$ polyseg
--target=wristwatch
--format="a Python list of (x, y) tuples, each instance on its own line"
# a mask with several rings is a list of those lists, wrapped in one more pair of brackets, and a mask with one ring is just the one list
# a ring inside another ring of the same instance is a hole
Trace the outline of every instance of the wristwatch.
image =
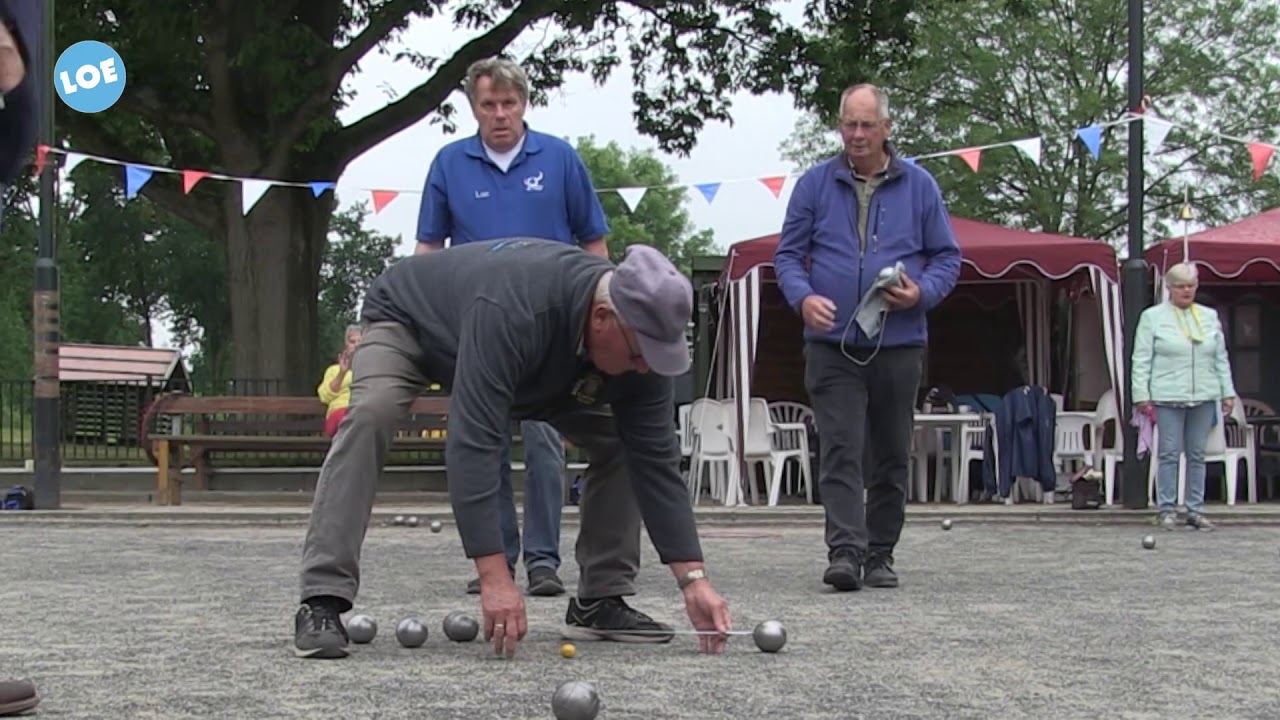
[(704, 569), (699, 568), (686, 572), (678, 578), (678, 586), (680, 590), (683, 590), (691, 584), (696, 581), (707, 577)]

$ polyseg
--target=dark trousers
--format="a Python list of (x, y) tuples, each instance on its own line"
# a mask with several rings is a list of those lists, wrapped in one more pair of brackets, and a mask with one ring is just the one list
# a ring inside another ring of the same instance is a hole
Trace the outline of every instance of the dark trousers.
[(826, 519), (826, 541), (831, 558), (840, 553), (851, 553), (864, 560), (870, 555), (890, 556), (898, 541), (904, 521), (911, 439), (914, 423), (914, 407), (922, 370), (924, 351), (921, 347), (882, 348), (868, 363), (869, 350), (846, 348), (847, 353), (865, 366), (853, 362), (838, 345), (818, 341), (805, 343), (805, 379), (820, 443), (819, 488)]

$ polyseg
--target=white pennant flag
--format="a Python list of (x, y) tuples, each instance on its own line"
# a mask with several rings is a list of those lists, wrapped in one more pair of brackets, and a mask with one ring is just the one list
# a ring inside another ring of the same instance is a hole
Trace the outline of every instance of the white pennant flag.
[(62, 169), (64, 178), (69, 177), (70, 173), (81, 163), (89, 157), (81, 153), (71, 152), (66, 152), (64, 158)]
[(241, 179), (242, 197), (242, 214), (247, 216), (256, 204), (270, 187), (275, 184), (271, 181), (255, 179)]
[(1028, 156), (1037, 166), (1041, 164), (1042, 140), (1039, 136), (1015, 141), (1012, 144), (1019, 150)]
[(1144, 116), (1145, 143), (1147, 152), (1155, 152), (1160, 148), (1171, 129), (1173, 124), (1166, 120), (1148, 114)]
[(630, 212), (634, 212), (639, 203), (647, 192), (647, 188), (643, 187), (631, 187), (629, 188), (619, 188), (615, 190), (622, 198), (627, 205)]

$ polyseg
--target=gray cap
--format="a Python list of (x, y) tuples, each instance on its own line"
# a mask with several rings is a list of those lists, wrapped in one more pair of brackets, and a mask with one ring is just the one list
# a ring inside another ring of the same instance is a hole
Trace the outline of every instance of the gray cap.
[(614, 272), (610, 285), (610, 294), (615, 310), (624, 323), (634, 331), (644, 360), (653, 371), (662, 375), (675, 376), (687, 373), (692, 363), (685, 335), (686, 328), (692, 316), (693, 292), (691, 284), (661, 252), (649, 246), (631, 244)]

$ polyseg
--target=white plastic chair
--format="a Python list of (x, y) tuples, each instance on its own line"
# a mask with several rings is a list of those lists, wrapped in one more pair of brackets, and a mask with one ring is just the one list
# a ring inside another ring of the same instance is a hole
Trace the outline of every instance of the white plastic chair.
[(1086, 447), (1085, 438), (1093, 423), (1092, 419), (1071, 415), (1059, 415), (1055, 420), (1055, 442), (1053, 458), (1054, 464), (1061, 472), (1068, 472), (1073, 469), (1067, 462), (1077, 460), (1087, 465), (1094, 464), (1094, 454), (1092, 449)]
[[(788, 460), (795, 460), (799, 466), (799, 477), (806, 487), (808, 501), (812, 502), (811, 483), (809, 479), (807, 427), (782, 428), (772, 421), (769, 404), (762, 398), (753, 398), (749, 405), (748, 427), (744, 455), (749, 463), (764, 464), (767, 481), (768, 503), (772, 506), (778, 503), (782, 477)], [(756, 496), (756, 482), (750, 477), (750, 489), (754, 500)]]
[[(1249, 503), (1257, 503), (1257, 479), (1254, 458), (1254, 434), (1251, 427), (1246, 424), (1243, 407), (1238, 402), (1233, 408), (1231, 417), (1239, 427), (1229, 427), (1225, 418), (1221, 418), (1210, 430), (1205, 449), (1205, 465), (1220, 462), (1224, 464), (1224, 477), (1226, 504), (1233, 507), (1236, 503), (1239, 465), (1240, 460), (1244, 459), (1246, 470), (1246, 490)], [(1158, 459), (1159, 429), (1154, 426), (1152, 434), (1153, 456), (1149, 464), (1148, 481), (1149, 501), (1154, 504), (1156, 500), (1156, 487), (1159, 464)], [(1184, 506), (1186, 497), (1186, 455), (1179, 455), (1177, 505)], [(1234, 447), (1228, 440), (1228, 434), (1243, 438), (1244, 446)]]
[(692, 403), (687, 403), (679, 406), (677, 412), (677, 433), (680, 443), (681, 457), (691, 457), (693, 450), (693, 434), (690, 422), (690, 415), (692, 407)]
[[(1106, 506), (1114, 505), (1116, 479), (1118, 464), (1123, 458), (1123, 436), (1124, 429), (1113, 389), (1107, 389), (1098, 400), (1093, 423), (1093, 452), (1095, 464), (1101, 464), (1104, 478), (1104, 493)], [(1115, 422), (1115, 428), (1112, 444), (1104, 445), (1103, 440), (1108, 422)]]
[(804, 424), (807, 432), (781, 431), (773, 435), (774, 449), (780, 451), (799, 451), (803, 456), (797, 457), (794, 465), (784, 463), (783, 479), (788, 492), (796, 492), (803, 481), (808, 501), (812, 503), (812, 478), (810, 478), (808, 433), (815, 429), (813, 411), (808, 405), (792, 401), (772, 401), (768, 403), (769, 416), (774, 425), (793, 425)]
[(689, 489), (692, 502), (697, 505), (702, 492), (704, 477), (704, 466), (709, 466), (710, 474), (706, 479), (709, 493), (713, 499), (720, 500), (727, 498), (727, 488), (738, 479), (738, 464), (735, 457), (733, 424), (729, 422), (732, 413), (724, 403), (714, 399), (700, 398), (691, 402), (690, 415), (690, 426), (693, 435), (689, 479)]
[(986, 430), (991, 419), (984, 414), (983, 419), (966, 423), (962, 426), (959, 439), (960, 445), (959, 468), (950, 468), (952, 453), (943, 451), (943, 436), (953, 434), (950, 429), (937, 429), (935, 444), (937, 451), (937, 467), (938, 471), (934, 491), (934, 502), (941, 502), (945, 482), (943, 471), (944, 466), (950, 469), (949, 495), (956, 504), (966, 504), (968, 500), (969, 479), (972, 461), (983, 461), (985, 456), (984, 449), (986, 438)]

